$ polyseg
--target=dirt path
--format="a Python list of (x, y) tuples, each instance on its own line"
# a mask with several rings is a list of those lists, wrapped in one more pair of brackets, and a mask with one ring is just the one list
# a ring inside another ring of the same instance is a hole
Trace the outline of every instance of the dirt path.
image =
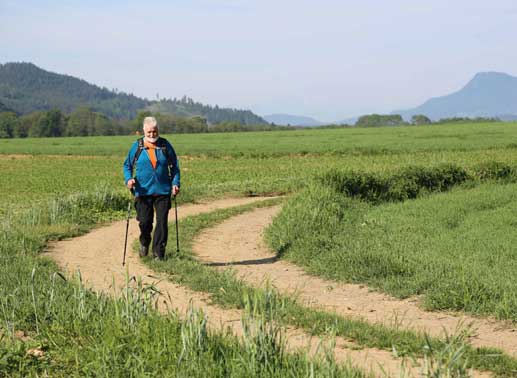
[(343, 284), (308, 275), (299, 267), (282, 260), (276, 260), (274, 255), (263, 244), (262, 231), (279, 211), (280, 206), (258, 209), (232, 218), (213, 228), (204, 231), (196, 240), (194, 251), (206, 264), (223, 268), (232, 267), (243, 280), (257, 286), (263, 283), (267, 277), (279, 291), (286, 293), (295, 293), (304, 304), (333, 311), (341, 315), (362, 318), (368, 321), (426, 331), (432, 335), (438, 336), (443, 335), (444, 330), (450, 334), (454, 332), (460, 324), (471, 325), (475, 331), (470, 340), (472, 345), (499, 348), (517, 358), (517, 330), (506, 323), (441, 312), (432, 312), (422, 311), (415, 300), (399, 300), (383, 294), (371, 291), (362, 285)]
[[(121, 264), (126, 222), (120, 221), (98, 229), (79, 237), (54, 243), (50, 247), (47, 255), (53, 259), (65, 270), (71, 274), (79, 269), (85, 285), (93, 290), (111, 293), (118, 292), (112, 287), (120, 288), (124, 286), (126, 275), (140, 277), (144, 284), (154, 284), (164, 294), (159, 303), (161, 311), (175, 310), (180, 314), (185, 314), (191, 305), (195, 308), (202, 309), (207, 316), (211, 329), (230, 328), (235, 335), (242, 335), (242, 312), (237, 310), (224, 310), (207, 303), (208, 295), (192, 291), (164, 279), (143, 264), (134, 252), (128, 253), (125, 268)], [(366, 371), (371, 371), (378, 377), (401, 376), (401, 360), (395, 358), (387, 351), (372, 349), (357, 350), (356, 345), (338, 336), (334, 353), (338, 362), (351, 361), (353, 365)], [(181, 206), (179, 210), (179, 218), (209, 212), (219, 209), (241, 205), (265, 199), (266, 198), (242, 198), (222, 200), (206, 203)], [(289, 328), (286, 332), (287, 345), (289, 350), (305, 348), (313, 352), (317, 350), (321, 343), (320, 338), (312, 337), (303, 331)], [(258, 220), (259, 225), (257, 229), (238, 228), (244, 235), (236, 236), (235, 230), (229, 230), (229, 239), (248, 240), (255, 240), (263, 224), (262, 213), (252, 212), (251, 217)], [(134, 220), (130, 223), (128, 245), (131, 245), (138, 236), (138, 226)], [(417, 376), (420, 369), (416, 367), (409, 367), (407, 376)], [(268, 209), (266, 219), (266, 224), (272, 213)], [(245, 243), (247, 248), (254, 248), (254, 244)], [(207, 250), (216, 251), (209, 244)], [(220, 244), (216, 249), (223, 253)], [(490, 376), (484, 374), (478, 376)]]

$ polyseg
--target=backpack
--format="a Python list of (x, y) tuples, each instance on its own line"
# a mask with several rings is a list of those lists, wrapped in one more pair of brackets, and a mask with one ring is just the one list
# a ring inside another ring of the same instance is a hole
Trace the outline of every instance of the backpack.
[[(166, 144), (167, 140), (163, 138), (159, 137), (156, 144), (156, 149), (161, 149), (164, 154), (167, 160), (168, 164), (168, 168), (169, 176), (171, 179), (175, 168), (175, 163), (169, 155)], [(136, 167), (135, 165), (141, 153), (145, 149), (147, 149), (144, 144), (144, 137), (138, 139), (138, 146), (134, 157), (132, 163), (131, 167), (136, 171)]]

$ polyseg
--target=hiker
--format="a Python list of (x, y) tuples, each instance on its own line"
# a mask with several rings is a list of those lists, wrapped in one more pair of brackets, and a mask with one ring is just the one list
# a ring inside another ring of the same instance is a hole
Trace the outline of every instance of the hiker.
[[(180, 172), (177, 157), (173, 147), (166, 139), (159, 137), (158, 123), (154, 117), (146, 117), (143, 122), (143, 129), (144, 137), (134, 142), (123, 165), (126, 186), (135, 194), (135, 205), (140, 231), (140, 257), (148, 256), (153, 226), (154, 213), (156, 210), (156, 224), (152, 242), (152, 248), (154, 259), (164, 260), (168, 234), (168, 213), (171, 206), (171, 197), (180, 194)], [(137, 171), (133, 177), (133, 170)]]

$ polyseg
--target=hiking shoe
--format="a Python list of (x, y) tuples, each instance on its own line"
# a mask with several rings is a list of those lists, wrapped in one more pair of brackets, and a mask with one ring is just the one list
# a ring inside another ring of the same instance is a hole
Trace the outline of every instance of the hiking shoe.
[(160, 247), (156, 249), (153, 249), (153, 255), (155, 260), (159, 260), (161, 261), (165, 260), (165, 249), (164, 247)]
[(141, 244), (139, 253), (140, 257), (144, 257), (148, 255), (149, 249), (149, 247), (142, 245)]

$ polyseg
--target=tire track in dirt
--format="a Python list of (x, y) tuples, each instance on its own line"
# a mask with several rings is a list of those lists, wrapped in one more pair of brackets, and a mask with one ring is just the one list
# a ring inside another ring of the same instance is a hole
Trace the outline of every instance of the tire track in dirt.
[(445, 312), (431, 312), (422, 310), (415, 299), (400, 300), (372, 290), (362, 285), (340, 283), (309, 275), (301, 268), (291, 263), (278, 259), (263, 243), (263, 230), (280, 210), (280, 206), (266, 208), (256, 209), (250, 212), (236, 216), (212, 228), (203, 231), (195, 240), (193, 250), (205, 264), (223, 269), (232, 268), (240, 278), (254, 286), (261, 286), (267, 279), (279, 291), (297, 297), (302, 304), (336, 313), (343, 316), (363, 319), (371, 323), (378, 323), (426, 332), (434, 336), (443, 336), (444, 331), (450, 335), (454, 333), (460, 325), (472, 327), (473, 332), (469, 342), (476, 347), (492, 347), (501, 349), (513, 357), (517, 357), (517, 329), (507, 322), (472, 317), (464, 314)]
[(203, 231), (196, 239), (193, 249), (200, 259), (206, 264), (224, 269), (230, 267), (235, 270), (238, 276), (247, 282), (259, 287), (267, 279), (280, 291), (297, 297), (303, 304), (334, 312), (340, 315), (361, 318), (373, 323), (379, 323), (423, 331), (435, 336), (443, 336), (446, 331), (450, 336), (461, 326), (471, 326), (474, 332), (470, 338), (472, 345), (478, 347), (492, 347), (501, 349), (513, 357), (517, 357), (517, 329), (507, 322), (472, 317), (464, 314), (424, 311), (418, 305), (418, 301), (413, 299), (402, 300), (374, 291), (363, 285), (340, 283), (309, 275), (300, 267), (282, 260), (277, 260), (275, 255), (265, 246), (262, 238), (264, 228), (271, 223), (272, 219), (280, 210), (280, 205), (256, 210), (236, 216), (212, 228)]
[[(125, 268), (121, 264), (125, 233), (126, 221), (118, 221), (109, 225), (95, 229), (87, 234), (71, 239), (52, 243), (44, 255), (51, 258), (71, 276), (79, 269), (84, 285), (91, 289), (111, 294), (118, 293), (126, 281), (126, 274), (130, 277), (139, 277), (144, 285), (153, 284), (162, 294), (158, 303), (159, 310), (163, 312), (174, 310), (183, 317), (191, 307), (202, 310), (207, 317), (209, 327), (214, 330), (230, 329), (236, 336), (242, 336), (242, 311), (224, 309), (208, 304), (209, 294), (193, 291), (171, 282), (153, 271), (141, 262), (137, 254), (131, 252), (127, 255)], [(395, 358), (389, 352), (372, 348), (357, 350), (357, 346), (344, 338), (336, 337), (334, 353), (337, 362), (348, 362), (365, 371), (371, 371), (377, 377), (402, 376), (401, 370), (407, 371), (407, 376), (419, 376), (420, 367), (412, 367), (410, 362), (406, 363), (407, 367), (401, 368), (402, 360)], [(179, 208), (179, 218), (246, 204), (267, 199), (262, 197), (219, 200), (207, 203), (184, 205)], [(288, 328), (285, 333), (288, 350), (293, 351), (303, 348), (313, 354), (320, 350), (322, 339), (311, 336), (303, 330)], [(130, 223), (128, 238), (128, 247), (138, 238), (138, 227), (134, 218)], [(250, 239), (256, 238), (255, 230), (241, 229)], [(207, 245), (208, 250), (213, 251), (212, 245)], [(260, 213), (252, 212), (252, 218)], [(236, 234), (230, 230), (229, 237)], [(256, 245), (246, 245), (252, 249)], [(479, 376), (491, 376), (485, 373)]]

